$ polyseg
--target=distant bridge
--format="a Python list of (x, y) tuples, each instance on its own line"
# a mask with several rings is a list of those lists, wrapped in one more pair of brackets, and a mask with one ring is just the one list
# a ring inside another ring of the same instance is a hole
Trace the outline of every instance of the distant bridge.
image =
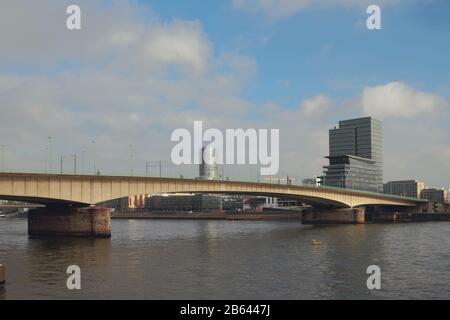
[(44, 174), (22, 173), (0, 173), (0, 199), (21, 201), (49, 205), (88, 206), (115, 199), (141, 194), (178, 193), (209, 193), (254, 195), (261, 196), (292, 198), (317, 207), (343, 208), (351, 208), (359, 206), (379, 205), (415, 207), (427, 202), (424, 200), (339, 188), (248, 182), (171, 178), (116, 176)]

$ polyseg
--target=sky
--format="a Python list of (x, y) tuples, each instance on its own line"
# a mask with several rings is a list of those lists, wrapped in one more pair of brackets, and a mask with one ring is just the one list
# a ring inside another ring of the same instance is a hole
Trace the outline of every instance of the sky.
[[(68, 173), (73, 165), (69, 155), (77, 154), (79, 171), (92, 172), (94, 167), (104, 173), (145, 175), (145, 163), (170, 162), (171, 132), (178, 128), (193, 129), (193, 120), (202, 120), (207, 128), (280, 128), (280, 175), (303, 178), (321, 175), (328, 151), (328, 131), (343, 119), (370, 116), (383, 120), (384, 150), (384, 180), (421, 179), (430, 187), (450, 187), (450, 3), (445, 0), (224, 0), (220, 1), (74, 0), (3, 0), (0, 4), (0, 142), (2, 146), (2, 165), (6, 171), (48, 172), (50, 164), (57, 172), (63, 155), (63, 170)], [(367, 30), (367, 8), (372, 3), (381, 7), (382, 30)], [(81, 30), (68, 30), (66, 8), (74, 3), (81, 8)], [(237, 179), (250, 179), (256, 176), (255, 168), (226, 166), (224, 175)], [(196, 175), (197, 167), (171, 168), (170, 174)]]

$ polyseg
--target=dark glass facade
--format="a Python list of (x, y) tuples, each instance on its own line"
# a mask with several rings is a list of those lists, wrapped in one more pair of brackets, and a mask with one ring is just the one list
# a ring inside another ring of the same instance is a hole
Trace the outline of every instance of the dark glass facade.
[(321, 183), (328, 186), (355, 189), (383, 193), (383, 167), (382, 144), (382, 121), (370, 117), (362, 118), (340, 121), (338, 128), (330, 129), (329, 134), (329, 165), (324, 167), (324, 176)]
[(156, 195), (146, 198), (145, 203), (145, 208), (151, 211), (163, 211), (167, 212), (174, 211), (206, 211), (216, 209), (220, 209), (220, 203), (218, 197), (214, 195), (200, 194), (179, 194), (177, 195), (169, 195), (165, 196), (161, 195)]

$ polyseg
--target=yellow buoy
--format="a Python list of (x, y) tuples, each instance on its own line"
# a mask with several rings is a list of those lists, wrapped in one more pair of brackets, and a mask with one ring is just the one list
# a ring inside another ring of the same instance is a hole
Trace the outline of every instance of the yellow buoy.
[(316, 240), (312, 240), (312, 245), (323, 245), (323, 242), (321, 241)]

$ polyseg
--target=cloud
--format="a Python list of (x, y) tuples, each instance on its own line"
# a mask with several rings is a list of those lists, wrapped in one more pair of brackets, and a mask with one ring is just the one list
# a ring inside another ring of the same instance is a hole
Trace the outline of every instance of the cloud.
[[(0, 10), (0, 20), (9, 28), (1, 28), (2, 48), (0, 52), (0, 144), (5, 144), (6, 171), (44, 171), (48, 162), (48, 136), (52, 136), (54, 169), (60, 155), (78, 153), (80, 167), (91, 173), (94, 153), (91, 141), (95, 140), (96, 164), (102, 173), (128, 174), (130, 164), (130, 144), (134, 145), (135, 174), (145, 174), (145, 161), (170, 161), (170, 133), (177, 128), (192, 128), (193, 120), (204, 120), (205, 127), (224, 128), (280, 128), (280, 177), (288, 175), (302, 178), (321, 174), (328, 148), (328, 132), (339, 120), (374, 113), (384, 117), (386, 178), (430, 177), (425, 181), (437, 184), (448, 180), (450, 169), (447, 152), (441, 157), (435, 156), (439, 150), (448, 150), (449, 122), (449, 108), (439, 107), (446, 104), (443, 99), (431, 93), (421, 92), (404, 83), (391, 83), (365, 88), (352, 101), (352, 109), (322, 93), (298, 102), (296, 109), (268, 101), (258, 103), (246, 98), (245, 89), (258, 73), (258, 67), (253, 57), (234, 51), (222, 51), (218, 53), (199, 21), (177, 20), (162, 22), (152, 13), (144, 19), (139, 12), (149, 9), (121, 0), (105, 7), (98, 7), (91, 1), (77, 0), (82, 9), (82, 32), (74, 33), (65, 30), (65, 2), (10, 0), (7, 10)], [(236, 179), (255, 179), (256, 168), (225, 168), (225, 174)], [(163, 168), (163, 174), (193, 176), (197, 174), (197, 167), (171, 168), (171, 172)], [(438, 120), (431, 116), (440, 111)], [(65, 173), (70, 164), (64, 163)]]
[(376, 1), (370, 0), (232, 0), (233, 6), (237, 9), (257, 13), (261, 13), (273, 21), (287, 18), (294, 15), (303, 10), (313, 7), (325, 8), (339, 6), (350, 7), (354, 6), (361, 7), (366, 7), (372, 4), (384, 5), (389, 4), (399, 3), (399, 0), (381, 0)]
[(67, 1), (42, 0), (40, 6), (26, 0), (17, 0), (8, 2), (7, 10), (0, 10), (0, 21), (9, 28), (0, 28), (0, 39), (2, 39), (2, 50), (0, 50), (0, 65), (21, 64), (27, 67), (47, 69), (58, 64), (70, 63), (75, 64), (104, 64), (108, 61), (116, 69), (121, 68), (144, 72), (154, 72), (169, 66), (176, 66), (187, 72), (201, 73), (206, 71), (212, 54), (211, 45), (199, 21), (176, 20), (166, 23), (161, 23), (154, 14), (149, 13), (150, 18), (143, 19), (142, 12), (149, 12), (148, 7), (133, 5), (125, 1), (113, 1), (107, 6), (99, 6), (91, 1), (81, 0), (77, 2), (81, 9), (81, 30), (68, 30), (65, 25), (65, 20), (68, 16), (65, 9), (71, 3)]
[(393, 82), (383, 85), (364, 88), (360, 100), (361, 105), (365, 113), (380, 118), (384, 118), (389, 116), (400, 117), (410, 117), (425, 113), (430, 113), (440, 108), (449, 106), (448, 102), (444, 99), (434, 94), (420, 91), (413, 88), (402, 82)]
[(319, 96), (312, 97), (307, 99), (303, 101), (301, 107), (304, 114), (308, 116), (321, 114), (326, 111), (331, 105), (331, 99), (328, 97), (323, 95), (319, 95)]
[[(449, 187), (450, 171), (448, 136), (450, 136), (450, 129), (447, 124), (450, 120), (450, 108), (441, 106), (449, 105), (444, 99), (432, 93), (419, 91), (404, 83), (397, 85), (393, 82), (374, 87), (367, 87), (362, 89), (360, 94), (349, 98), (352, 105), (350, 109), (346, 101), (340, 102), (322, 94), (302, 100), (297, 109), (289, 110), (274, 104), (263, 108), (267, 123), (280, 127), (281, 141), (280, 149), (282, 153), (280, 162), (282, 171), (292, 175), (297, 174), (302, 177), (322, 174), (322, 166), (328, 162), (324, 157), (328, 151), (328, 130), (335, 126), (341, 120), (366, 116), (373, 116), (383, 118), (384, 181), (406, 179), (423, 179), (428, 186)], [(366, 109), (365, 107), (379, 104), (362, 103), (362, 98), (367, 89), (385, 88), (377, 96), (388, 100), (379, 102), (382, 107), (388, 104), (387, 109), (392, 111), (385, 115), (372, 109)], [(415, 116), (409, 115), (411, 110), (407, 109), (408, 116), (404, 116), (405, 110), (394, 116), (393, 111), (399, 105), (410, 105), (418, 111)], [(423, 105), (427, 106), (430, 99), (439, 102), (434, 108), (422, 108)], [(391, 94), (386, 88), (396, 88), (391, 91), (402, 98), (390, 99)]]
[(82, 11), (82, 31), (68, 31), (65, 27), (65, 1), (58, 2), (43, 0), (38, 3), (20, 0), (10, 0), (7, 10), (0, 10), (0, 20), (9, 27), (0, 29), (0, 37), (3, 41), (0, 53), (0, 143), (7, 145), (6, 156), (9, 170), (44, 170), (48, 145), (47, 136), (53, 136), (53, 163), (62, 154), (86, 153), (85, 163), (92, 162), (91, 140), (96, 140), (97, 164), (104, 172), (125, 174), (129, 165), (129, 144), (134, 142), (136, 149), (136, 161), (141, 169), (146, 160), (170, 160), (170, 130), (181, 127), (189, 128), (194, 120), (202, 120), (210, 126), (231, 123), (244, 116), (252, 106), (238, 95), (243, 87), (256, 74), (256, 64), (252, 58), (240, 53), (226, 52), (217, 55), (200, 22), (176, 19), (163, 23), (153, 15), (144, 19), (140, 13), (149, 9), (123, 0), (103, 6), (84, 0), (77, 1)]
[(202, 32), (200, 23), (197, 21), (186, 21), (176, 20), (169, 24), (157, 24), (149, 26), (146, 33), (143, 34), (141, 38), (136, 39), (128, 45), (133, 58), (142, 64), (147, 65), (155, 65), (159, 66), (176, 65), (188, 68), (188, 71), (193, 71), (197, 73), (202, 73), (207, 70), (211, 56), (211, 45), (205, 34)]

